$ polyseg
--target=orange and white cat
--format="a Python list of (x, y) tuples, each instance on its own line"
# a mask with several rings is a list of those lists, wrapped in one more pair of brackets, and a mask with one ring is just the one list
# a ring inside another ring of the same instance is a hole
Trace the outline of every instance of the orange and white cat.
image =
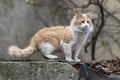
[[(24, 58), (28, 57), (32, 54), (33, 54), (37, 47), (38, 48), (39, 48), (41, 52), (44, 56), (45, 57), (49, 59), (56, 59), (59, 57), (55, 55), (50, 54), (53, 53), (55, 51), (60, 50), (64, 52), (66, 61), (73, 62), (71, 61), (79, 62), (82, 60), (78, 59), (79, 54), (81, 49), (84, 44), (85, 44), (86, 40), (91, 33), (92, 31), (93, 33), (94, 28), (90, 18), (87, 14), (84, 14), (79, 12), (77, 13), (76, 14), (71, 21), (70, 25), (68, 26), (58, 26), (47, 28), (45, 28), (39, 31), (33, 36), (29, 45), (29, 46), (24, 49), (21, 49), (16, 46), (13, 46), (9, 47), (9, 52), (8, 52), (11, 57), (15, 59), (20, 60)], [(72, 57), (72, 51), (76, 52), (74, 54), (73, 60)]]

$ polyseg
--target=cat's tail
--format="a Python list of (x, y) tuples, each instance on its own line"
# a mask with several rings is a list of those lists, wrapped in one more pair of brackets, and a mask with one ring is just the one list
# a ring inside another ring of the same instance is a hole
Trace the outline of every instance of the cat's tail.
[(8, 54), (10, 55), (12, 59), (19, 60), (26, 58), (33, 54), (33, 53), (36, 49), (36, 47), (32, 45), (30, 45), (24, 49), (20, 49), (19, 47), (12, 45), (14, 46), (10, 46), (8, 50)]

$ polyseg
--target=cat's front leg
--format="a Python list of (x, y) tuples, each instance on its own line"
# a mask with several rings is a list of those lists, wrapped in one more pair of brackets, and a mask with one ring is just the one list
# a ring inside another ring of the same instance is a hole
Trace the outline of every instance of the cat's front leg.
[(63, 53), (64, 51), (66, 61), (71, 62), (73, 62), (72, 55), (72, 46), (71, 45), (67, 43), (63, 43), (63, 48), (62, 46), (63, 50)]
[(74, 57), (74, 61), (77, 62), (81, 62), (81, 61), (78, 57), (80, 53), (81, 48), (82, 46), (78, 44), (75, 49)]

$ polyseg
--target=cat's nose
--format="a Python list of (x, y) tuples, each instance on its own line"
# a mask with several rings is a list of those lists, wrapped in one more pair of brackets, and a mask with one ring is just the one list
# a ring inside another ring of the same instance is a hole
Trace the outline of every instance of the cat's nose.
[(85, 29), (86, 28), (89, 26), (85, 25)]

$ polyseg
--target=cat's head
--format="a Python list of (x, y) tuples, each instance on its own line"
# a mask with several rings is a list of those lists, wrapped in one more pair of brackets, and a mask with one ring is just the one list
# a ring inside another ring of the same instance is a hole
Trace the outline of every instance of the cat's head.
[(81, 12), (77, 12), (76, 14), (71, 21), (71, 22), (70, 26), (75, 27), (73, 28), (77, 30), (77, 31), (81, 30), (82, 31), (86, 31), (93, 32), (94, 30), (93, 24), (91, 19), (89, 15), (80, 13)]

